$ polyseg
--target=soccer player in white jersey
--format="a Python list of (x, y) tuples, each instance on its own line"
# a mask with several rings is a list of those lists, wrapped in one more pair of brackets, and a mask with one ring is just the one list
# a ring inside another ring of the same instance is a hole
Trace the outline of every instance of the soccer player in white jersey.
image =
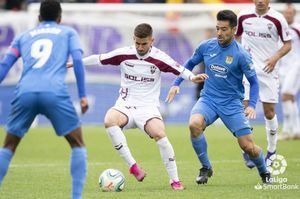
[(118, 99), (113, 107), (107, 111), (104, 122), (106, 130), (111, 140), (114, 147), (129, 166), (129, 172), (135, 176), (138, 181), (142, 181), (146, 175), (144, 171), (138, 166), (129, 149), (122, 129), (137, 128), (141, 129), (147, 135), (155, 140), (159, 148), (162, 159), (170, 178), (171, 187), (175, 190), (182, 190), (184, 188), (179, 180), (178, 175), (173, 148), (166, 136), (164, 124), (160, 113), (158, 109), (159, 105), (159, 99), (161, 83), (161, 72), (170, 72), (197, 83), (203, 82), (208, 76), (204, 74), (194, 76), (191, 72), (180, 65), (166, 54), (152, 45), (154, 40), (152, 36), (152, 27), (148, 24), (143, 23), (138, 25), (134, 31), (134, 46), (123, 47), (107, 53), (99, 55), (92, 55), (83, 59), (84, 65), (93, 65), (97, 64), (106, 65), (115, 65), (120, 66), (121, 74), (121, 83), (120, 94)]
[[(244, 48), (249, 51), (253, 59), (254, 66), (256, 71), (259, 82), (259, 96), (262, 103), (265, 117), (265, 121), (267, 138), (268, 143), (266, 159), (267, 159), (272, 155), (276, 153), (276, 149), (278, 129), (278, 123), (275, 111), (275, 106), (278, 102), (279, 92), (279, 85), (278, 68), (276, 67), (278, 60), (290, 51), (291, 47), (291, 39), (289, 34), (287, 22), (280, 13), (269, 7), (269, 0), (254, 0), (255, 7), (252, 9), (248, 9), (240, 12), (238, 20), (238, 26), (236, 34), (237, 39), (241, 38), (241, 42)], [(249, 83), (245, 82), (245, 95), (246, 105), (249, 98)], [(282, 47), (279, 47), (279, 39), (283, 43)]]
[(300, 86), (300, 64), (298, 60), (300, 53), (300, 24), (295, 23), (294, 19), (296, 12), (295, 7), (291, 4), (287, 4), (283, 14), (286, 19), (289, 26), (289, 29), (292, 40), (292, 50), (285, 56), (279, 61), (279, 71), (281, 87), (282, 108), (283, 114), (283, 126), (282, 133), (279, 138), (283, 140), (290, 139), (300, 139), (300, 133), (299, 108), (297, 102), (296, 95), (299, 90)]

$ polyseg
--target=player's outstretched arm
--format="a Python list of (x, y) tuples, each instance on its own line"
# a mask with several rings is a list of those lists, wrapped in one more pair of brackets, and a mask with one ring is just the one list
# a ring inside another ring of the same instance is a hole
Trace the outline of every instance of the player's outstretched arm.
[(81, 112), (84, 113), (88, 110), (88, 102), (86, 97), (85, 88), (85, 75), (82, 58), (82, 54), (81, 50), (76, 50), (71, 53), (71, 55), (73, 60), (74, 70), (75, 75), (77, 84), (78, 92), (80, 100)]
[(173, 100), (176, 94), (180, 92), (180, 90), (179, 86), (172, 86), (169, 91), (165, 101), (169, 103), (171, 103)]
[(8, 55), (7, 53), (1, 62), (0, 60), (0, 84), (6, 76), (10, 69), (16, 61), (17, 61), (18, 57), (12, 54), (8, 53)]
[[(101, 64), (100, 63), (100, 55), (94, 54), (96, 55), (92, 55), (84, 58), (82, 60), (84, 66), (95, 65)], [(67, 68), (69, 68), (73, 67), (73, 62), (68, 62), (67, 64)]]

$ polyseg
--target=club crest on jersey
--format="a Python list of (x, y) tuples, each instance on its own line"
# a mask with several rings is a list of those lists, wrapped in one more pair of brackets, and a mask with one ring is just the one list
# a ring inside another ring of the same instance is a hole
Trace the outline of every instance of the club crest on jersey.
[(273, 24), (272, 23), (268, 23), (267, 26), (270, 31), (273, 26)]
[(156, 70), (156, 67), (155, 66), (151, 66), (150, 69), (151, 74), (154, 74)]
[(233, 61), (233, 56), (226, 56), (225, 63), (227, 64), (231, 64)]

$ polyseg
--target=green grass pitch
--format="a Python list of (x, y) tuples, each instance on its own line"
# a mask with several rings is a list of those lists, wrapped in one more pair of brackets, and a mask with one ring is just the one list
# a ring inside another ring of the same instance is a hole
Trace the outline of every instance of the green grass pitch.
[[(190, 143), (187, 125), (168, 125), (166, 129), (170, 141), (174, 147), (178, 169), (181, 180), (186, 188), (184, 191), (173, 191), (168, 183), (168, 177), (160, 157), (156, 143), (138, 130), (132, 130), (126, 131), (127, 141), (132, 153), (139, 164), (148, 174), (142, 183), (136, 181), (134, 177), (130, 176), (126, 165), (113, 148), (110, 141), (105, 132), (103, 127), (83, 127), (84, 137), (88, 152), (88, 175), (83, 197), (87, 199), (106, 198), (130, 199), (135, 198), (151, 198), (155, 199), (170, 198), (182, 198), (186, 199), (201, 198), (300, 198), (300, 192), (300, 141), (279, 141), (277, 151), (286, 158), (288, 166), (285, 173), (280, 176), (288, 179), (287, 184), (297, 184), (299, 189), (289, 190), (257, 190), (253, 187), (261, 181), (255, 168), (251, 170), (245, 167), (237, 141), (226, 128), (213, 126), (205, 130), (208, 143), (208, 153), (214, 169), (214, 176), (210, 178), (207, 185), (196, 185), (195, 180), (200, 166)], [(33, 199), (37, 198), (46, 199), (61, 199), (70, 198), (70, 182), (69, 165), (70, 149), (65, 139), (56, 137), (51, 127), (31, 129), (21, 143), (11, 163), (10, 168), (5, 178), (0, 191), (0, 198), (11, 199)], [(99, 173), (108, 168), (114, 168), (123, 172), (125, 176), (125, 188), (123, 192), (116, 193), (100, 191), (98, 184)], [(266, 151), (266, 138), (263, 126), (254, 126), (254, 141)], [(4, 135), (4, 129), (0, 128), (0, 142), (3, 143)]]

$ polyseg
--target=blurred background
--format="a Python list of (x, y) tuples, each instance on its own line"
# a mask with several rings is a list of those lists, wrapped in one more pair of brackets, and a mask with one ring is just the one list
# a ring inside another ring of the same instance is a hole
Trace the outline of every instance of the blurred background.
[[(184, 1), (180, 0), (79, 0), (64, 0), (63, 9), (62, 23), (73, 27), (78, 31), (81, 41), (85, 56), (107, 52), (117, 48), (133, 44), (133, 30), (136, 25), (143, 22), (150, 23), (154, 29), (155, 46), (164, 51), (182, 65), (191, 55), (200, 42), (215, 35), (215, 14), (222, 9), (232, 9), (237, 13), (244, 8), (249, 8), (254, 6), (251, 0), (188, 0)], [(85, 124), (102, 124), (105, 112), (113, 105), (118, 96), (120, 80), (119, 68), (110, 66), (93, 66), (86, 68), (87, 90), (90, 106), (90, 110), (81, 118)], [(36, 4), (37, 0), (0, 0), (0, 59), (1, 59), (15, 36), (27, 29), (37, 25), (39, 4)], [(197, 98), (197, 85), (185, 81), (181, 87), (181, 92), (172, 104), (168, 105), (163, 101), (175, 77), (173, 74), (162, 74), (161, 109), (167, 123), (186, 123), (191, 109)], [(5, 80), (0, 86), (0, 125), (4, 125), (10, 109), (10, 102), (14, 95), (14, 89), (22, 71), (22, 63), (20, 59), (9, 73)], [(74, 104), (79, 109), (76, 85), (72, 69), (70, 69), (67, 80)], [(286, 1), (271, 1), (271, 7), (280, 11), (284, 8)], [(260, 102), (257, 107), (258, 117), (253, 123), (264, 123), (262, 108)], [(44, 117), (40, 116), (36, 121), (40, 125), (48, 124)], [(281, 105), (277, 104), (278, 116), (282, 121)], [(295, 3), (297, 12), (300, 12), (300, 4)], [(200, 71), (202, 67), (196, 67), (195, 72)], [(300, 21), (297, 15), (296, 22)], [(299, 2), (297, 0), (288, 2)]]

